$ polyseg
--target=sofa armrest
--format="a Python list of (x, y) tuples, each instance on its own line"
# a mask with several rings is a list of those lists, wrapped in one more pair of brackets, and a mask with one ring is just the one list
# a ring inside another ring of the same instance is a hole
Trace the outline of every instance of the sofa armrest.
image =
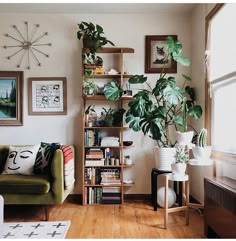
[[(54, 154), (54, 155), (51, 166), (52, 182), (52, 190), (56, 203), (62, 203), (64, 200), (65, 199), (64, 195), (65, 191), (64, 174), (64, 158), (63, 153), (61, 149), (57, 149)], [(69, 146), (72, 148), (74, 154), (74, 148), (73, 146)]]

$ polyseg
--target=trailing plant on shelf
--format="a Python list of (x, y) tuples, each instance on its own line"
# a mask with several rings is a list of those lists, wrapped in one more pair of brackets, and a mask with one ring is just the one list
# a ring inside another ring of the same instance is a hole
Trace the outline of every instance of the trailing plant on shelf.
[(114, 46), (114, 43), (112, 42), (104, 36), (104, 32), (103, 27), (97, 24), (93, 24), (92, 22), (86, 22), (82, 21), (79, 25), (78, 23), (79, 30), (77, 32), (77, 37), (80, 41), (81, 38), (83, 41), (83, 46), (84, 48), (88, 48), (89, 50), (87, 53), (83, 54), (83, 60), (87, 59), (85, 58), (90, 58), (92, 63), (94, 64), (97, 49), (101, 48), (107, 44), (112, 44), (110, 45)]
[[(201, 106), (195, 107), (195, 102), (186, 101), (186, 94), (189, 94), (189, 86), (184, 89), (186, 81), (190, 80), (190, 78), (184, 75), (182, 75), (184, 79), (184, 86), (181, 88), (177, 86), (177, 79), (173, 76), (168, 76), (168, 78), (164, 68), (153, 88), (147, 81), (147, 77), (143, 75), (136, 75), (127, 80), (132, 84), (146, 84), (147, 88), (140, 89), (133, 97), (133, 99), (129, 102), (125, 120), (129, 125), (129, 127), (135, 131), (142, 131), (146, 135), (157, 141), (157, 145), (166, 147), (175, 145), (169, 136), (169, 128), (172, 126), (177, 130), (178, 125), (186, 127), (186, 116), (181, 116), (182, 111), (184, 111), (184, 115), (187, 114), (194, 118), (200, 118), (202, 111)], [(171, 56), (176, 61), (185, 66), (189, 66), (190, 62), (188, 58), (184, 57), (181, 53), (182, 49), (182, 45), (179, 41), (175, 41), (171, 36), (168, 36), (165, 43), (167, 51), (166, 60)], [(185, 107), (181, 109), (181, 103)]]

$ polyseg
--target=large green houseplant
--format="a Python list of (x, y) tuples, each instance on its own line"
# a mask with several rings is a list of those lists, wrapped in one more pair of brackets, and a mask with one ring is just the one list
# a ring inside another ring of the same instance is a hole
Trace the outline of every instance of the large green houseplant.
[[(129, 102), (125, 120), (129, 125), (129, 127), (135, 131), (140, 131), (157, 141), (157, 146), (155, 149), (156, 156), (157, 168), (165, 170), (171, 170), (171, 164), (174, 160), (175, 149), (173, 147), (176, 142), (170, 139), (170, 128), (177, 130), (181, 126), (185, 132), (187, 125), (187, 116), (190, 116), (196, 119), (200, 118), (202, 114), (202, 110), (201, 106), (195, 104), (195, 100), (192, 87), (186, 86), (185, 85), (187, 81), (191, 80), (188, 76), (182, 75), (184, 79), (184, 83), (180, 88), (177, 84), (176, 76), (169, 76), (168, 77), (164, 67), (163, 70), (153, 87), (148, 83), (147, 78), (143, 75), (135, 75), (128, 80), (130, 84), (146, 84), (146, 88), (141, 89), (134, 95), (133, 99)], [(170, 35), (165, 42), (167, 53), (166, 59), (170, 58), (185, 66), (190, 66), (190, 60), (182, 55), (182, 44), (178, 41), (176, 41)], [(164, 157), (162, 161), (160, 161), (160, 157)], [(166, 147), (164, 148), (158, 148), (160, 147)]]
[[(163, 70), (156, 82), (153, 88), (147, 81), (147, 77), (140, 75), (135, 75), (129, 79), (129, 83), (134, 84), (146, 84), (147, 88), (140, 89), (129, 103), (129, 107), (126, 114), (126, 121), (131, 129), (138, 131), (142, 130), (145, 135), (149, 135), (152, 139), (156, 140), (158, 146), (173, 146), (174, 142), (170, 140), (169, 129), (172, 125), (177, 130), (178, 126), (181, 126), (185, 132), (187, 125), (187, 114), (195, 119), (201, 118), (202, 110), (201, 106), (195, 104), (195, 96), (191, 87), (185, 85), (187, 81), (191, 80), (188, 76), (182, 75), (184, 79), (184, 83), (182, 87), (178, 87), (176, 78), (173, 76), (168, 76), (163, 67)], [(167, 58), (170, 56), (179, 63), (185, 66), (189, 66), (190, 62), (188, 58), (181, 55), (182, 45), (179, 41), (175, 41), (170, 35), (166, 40)]]

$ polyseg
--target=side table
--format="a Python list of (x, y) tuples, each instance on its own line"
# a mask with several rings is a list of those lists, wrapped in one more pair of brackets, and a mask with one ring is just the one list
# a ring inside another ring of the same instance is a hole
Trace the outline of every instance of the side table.
[[(165, 175), (165, 196), (164, 219), (164, 228), (167, 229), (168, 218), (168, 214), (172, 212), (185, 211), (186, 225), (190, 224), (189, 223), (189, 205), (188, 207), (189, 201), (189, 176), (185, 174), (184, 176), (177, 176), (170, 173)], [(182, 194), (182, 197), (185, 202), (184, 201), (184, 205), (176, 207), (170, 208), (168, 208), (168, 191), (169, 181), (175, 181), (182, 182), (182, 189), (184, 190)], [(185, 185), (186, 183), (186, 187)]]
[[(157, 194), (158, 180), (158, 176), (162, 174), (172, 173), (172, 171), (170, 171), (160, 170), (156, 168), (152, 168), (151, 177), (151, 192), (152, 202), (154, 210), (155, 211), (157, 211)], [(177, 196), (178, 198), (178, 203), (181, 207), (182, 205), (182, 184), (181, 186), (179, 182), (179, 191)], [(177, 195), (177, 182), (174, 182), (174, 190)]]

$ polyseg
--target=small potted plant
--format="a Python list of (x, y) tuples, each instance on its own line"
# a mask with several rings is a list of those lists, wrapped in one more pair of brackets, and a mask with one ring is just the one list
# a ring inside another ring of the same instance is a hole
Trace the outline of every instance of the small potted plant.
[(108, 109), (107, 109), (103, 107), (102, 110), (100, 119), (104, 121), (105, 125), (105, 126), (112, 127), (113, 125), (113, 116), (115, 111), (116, 110), (111, 108), (111, 107)]
[(189, 157), (187, 152), (186, 152), (185, 148), (181, 147), (177, 147), (176, 150), (174, 158), (175, 158), (175, 162), (171, 164), (171, 167), (173, 175), (184, 176), (185, 174), (186, 169), (186, 165), (188, 162)]
[(126, 90), (124, 91), (124, 95), (127, 96), (132, 96), (132, 91), (130, 87), (130, 83), (126, 83)]
[[(78, 40), (83, 39), (83, 46), (84, 48), (88, 48), (90, 51), (90, 53), (95, 54), (96, 51), (98, 49), (109, 43), (110, 44), (114, 47), (114, 43), (109, 40), (104, 36), (104, 32), (102, 27), (101, 26), (97, 24), (93, 24), (92, 22), (86, 22), (82, 21), (79, 25), (78, 23), (79, 29), (79, 31), (77, 31), (77, 38), (80, 39)], [(93, 56), (95, 60), (95, 55)]]
[(124, 164), (127, 165), (132, 165), (132, 158), (131, 160), (130, 155), (125, 155), (124, 158)]
[(209, 160), (211, 153), (212, 147), (207, 145), (207, 131), (204, 127), (199, 133), (197, 136), (196, 146), (192, 147), (193, 154), (195, 159), (198, 161), (209, 161)]
[(92, 105), (90, 105), (86, 108), (85, 113), (85, 121), (86, 126), (90, 127), (94, 126), (95, 123), (97, 118), (97, 114), (94, 108), (96, 106)]
[(87, 95), (96, 95), (98, 93), (99, 89), (98, 85), (92, 80), (94, 79), (90, 79), (88, 78), (84, 80), (84, 94)]

